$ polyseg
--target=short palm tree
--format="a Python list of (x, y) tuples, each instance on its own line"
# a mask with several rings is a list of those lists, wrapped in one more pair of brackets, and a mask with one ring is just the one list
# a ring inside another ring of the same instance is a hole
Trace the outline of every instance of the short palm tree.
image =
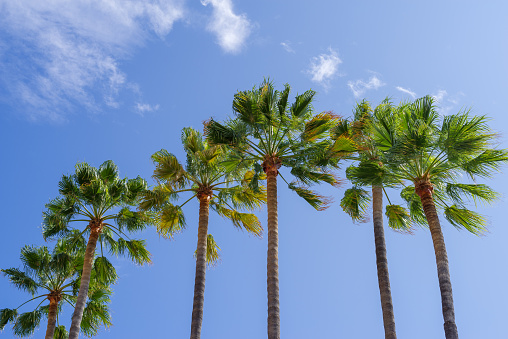
[[(247, 161), (254, 162), (254, 179), (251, 184), (256, 185), (260, 174), (265, 173), (267, 182), (268, 236), (267, 269), (268, 316), (268, 339), (280, 338), (278, 258), (277, 176), (281, 176), (288, 186), (292, 190), (318, 210), (325, 208), (327, 203), (325, 198), (309, 190), (308, 186), (315, 183), (324, 182), (334, 185), (338, 183), (337, 179), (327, 171), (327, 165), (346, 149), (353, 148), (351, 139), (343, 137), (332, 143), (328, 139), (330, 129), (337, 123), (338, 117), (330, 113), (313, 114), (311, 103), (316, 93), (311, 89), (296, 97), (294, 102), (290, 107), (288, 101), (290, 88), (287, 84), (282, 92), (275, 90), (271, 82), (265, 81), (260, 86), (249, 91), (243, 91), (236, 93), (233, 102), (233, 110), (236, 118), (223, 124), (212, 119), (206, 123), (205, 132), (209, 141), (216, 145), (227, 145), (235, 151), (236, 156), (230, 163)], [(296, 180), (289, 183), (279, 171), (281, 167), (287, 167)]]
[[(196, 254), (196, 268), (191, 330), (191, 339), (200, 338), (203, 315), (206, 263), (212, 261), (217, 258), (217, 246), (212, 236), (208, 234), (209, 208), (213, 209), (220, 215), (232, 221), (233, 225), (257, 236), (261, 236), (262, 228), (257, 217), (253, 214), (240, 212), (239, 208), (251, 210), (259, 207), (265, 202), (263, 189), (256, 191), (249, 188), (248, 183), (252, 180), (253, 174), (240, 167), (229, 168), (223, 165), (231, 154), (225, 146), (211, 146), (203, 140), (201, 134), (192, 128), (184, 128), (182, 132), (182, 142), (187, 158), (185, 167), (179, 163), (176, 156), (163, 149), (151, 156), (155, 166), (153, 177), (157, 182), (157, 186), (151, 191), (146, 191), (140, 206), (141, 210), (148, 211), (155, 214), (154, 221), (158, 231), (164, 237), (171, 238), (186, 227), (184, 215), (182, 207), (195, 198), (199, 201), (199, 214), (198, 237)], [(189, 192), (191, 196), (182, 203), (176, 204), (172, 203), (185, 192)]]
[[(377, 148), (372, 139), (372, 127), (380, 122), (376, 118), (381, 115), (392, 114), (395, 109), (387, 98), (373, 110), (368, 102), (364, 100), (356, 106), (352, 121), (345, 120), (336, 126), (333, 137), (347, 135), (353, 139), (359, 147), (355, 163), (348, 168), (346, 172), (348, 178), (355, 186), (345, 191), (344, 197), (341, 201), (341, 207), (356, 221), (365, 220), (368, 207), (372, 199), (376, 261), (377, 272), (385, 334), (385, 338), (396, 339), (396, 333), (387, 259), (387, 254), (384, 233), (382, 209), (383, 211), (383, 194), (385, 186), (392, 187), (398, 182), (385, 169), (383, 164), (386, 160), (383, 153)], [(398, 230), (407, 230), (410, 226), (408, 212), (400, 206), (390, 204), (386, 208), (386, 214), (389, 219), (389, 227)], [(364, 188), (364, 186), (371, 186), (372, 198)]]
[[(451, 282), (445, 244), (438, 214), (438, 210), (442, 211), (446, 220), (459, 229), (464, 228), (474, 234), (481, 234), (485, 229), (486, 222), (483, 216), (467, 208), (466, 203), (470, 201), (490, 203), (499, 195), (488, 186), (476, 183), (476, 178), (488, 178), (504, 164), (508, 161), (508, 151), (497, 149), (493, 146), (496, 135), (488, 128), (486, 116), (471, 116), (469, 110), (440, 118), (436, 110), (432, 97), (427, 96), (405, 105), (399, 114), (380, 117), (380, 123), (375, 125), (374, 138), (378, 148), (384, 152), (388, 160), (387, 164), (392, 175), (401, 180), (408, 180), (412, 185), (402, 190), (401, 196), (407, 201), (412, 220), (429, 226), (434, 246), (442, 304), (445, 334), (447, 339), (457, 339), (458, 333), (455, 318)], [(458, 182), (468, 176), (473, 182), (466, 183)]]
[[(126, 233), (139, 231), (143, 229), (150, 223), (150, 219), (144, 212), (140, 212), (129, 209), (129, 205), (137, 205), (140, 194), (147, 189), (146, 181), (138, 177), (134, 179), (120, 179), (117, 167), (110, 159), (102, 164), (99, 168), (95, 168), (86, 163), (78, 163), (75, 167), (75, 173), (71, 175), (64, 175), (59, 183), (60, 196), (46, 205), (47, 209), (44, 213), (43, 233), (44, 239), (66, 236), (88, 234), (88, 241), (85, 252), (82, 276), (69, 334), (69, 339), (77, 339), (86, 303), (92, 269), (98, 274), (99, 279), (108, 284), (116, 279), (113, 266), (104, 255), (104, 248), (108, 248), (110, 253), (117, 255), (126, 253), (134, 262), (141, 264), (150, 262), (150, 254), (146, 249), (144, 240), (130, 239)], [(69, 223), (81, 223), (85, 226), (78, 232), (73, 233)], [(100, 254), (94, 261), (97, 245), (99, 244)]]
[[(8, 322), (13, 322), (13, 332), (19, 336), (29, 336), (33, 334), (43, 316), (47, 316), (48, 320), (45, 338), (50, 339), (62, 336), (66, 337), (66, 331), (64, 326), (57, 326), (58, 315), (62, 309), (62, 302), (74, 306), (83, 262), (83, 256), (67, 248), (65, 252), (61, 251), (61, 246), (50, 253), (46, 247), (37, 247), (25, 246), (21, 251), (21, 259), (24, 265), (24, 270), (16, 268), (2, 269), (2, 271), (18, 289), (26, 291), (32, 294), (33, 298), (14, 309), (7, 308), (0, 310), (0, 329), (3, 329)], [(88, 336), (95, 336), (101, 324), (107, 327), (111, 324), (108, 308), (110, 289), (100, 284), (93, 284), (84, 313), (84, 320), (81, 324), (81, 331)], [(18, 314), (18, 309), (29, 302), (37, 299), (41, 300), (33, 311)], [(50, 301), (48, 305), (43, 305), (46, 300)]]

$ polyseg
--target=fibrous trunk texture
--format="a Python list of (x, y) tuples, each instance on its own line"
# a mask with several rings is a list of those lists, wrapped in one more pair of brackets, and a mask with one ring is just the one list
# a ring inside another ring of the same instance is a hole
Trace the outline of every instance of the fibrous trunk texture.
[(455, 319), (452, 290), (447, 254), (443, 235), (433, 198), (432, 193), (433, 189), (431, 183), (427, 181), (415, 184), (416, 193), (420, 196), (424, 212), (430, 229), (433, 242), (436, 259), (437, 269), (442, 302), (442, 310), (443, 314), (445, 335), (446, 339), (458, 339), (458, 332)]
[(386, 246), (385, 242), (382, 211), (383, 207), (383, 202), (382, 198), (383, 192), (382, 186), (372, 186), (373, 200), (373, 217), (376, 257), (377, 271), (380, 294), (383, 317), (385, 336), (386, 339), (396, 339), (396, 334), (393, 307), (391, 293), (387, 260)]
[(191, 329), (191, 339), (199, 339), (201, 334), (201, 329), (203, 317), (204, 300), (205, 284), (206, 264), (207, 239), (209, 212), (209, 201), (210, 195), (198, 197), (200, 201), (199, 218), (198, 236), (196, 260), (196, 266), (195, 281), (194, 294)]
[(271, 171), (267, 171), (267, 199), (268, 221), (268, 240), (267, 263), (267, 282), (268, 304), (268, 339), (280, 339), (280, 320), (279, 297), (278, 259), (278, 225), (277, 202), (277, 170)]
[(54, 334), (56, 323), (57, 313), (58, 307), (58, 303), (57, 299), (53, 298), (49, 298), (50, 301), (48, 313), (48, 320), (47, 329), (45, 337), (45, 339), (52, 339), (54, 338)]
[(90, 234), (85, 253), (83, 268), (79, 290), (74, 312), (72, 317), (72, 321), (69, 333), (69, 339), (78, 339), (84, 309), (86, 305), (87, 296), (90, 282), (91, 272), (93, 264), (96, 246), (98, 238), (102, 230), (102, 225), (96, 225), (92, 223), (90, 225)]

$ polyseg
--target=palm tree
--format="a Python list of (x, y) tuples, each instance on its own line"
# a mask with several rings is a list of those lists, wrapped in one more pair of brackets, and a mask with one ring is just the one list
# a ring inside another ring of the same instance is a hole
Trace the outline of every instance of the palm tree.
[[(76, 164), (74, 175), (64, 175), (59, 183), (59, 191), (61, 196), (51, 201), (46, 206), (48, 210), (44, 212), (43, 233), (44, 239), (73, 235), (89, 234), (84, 257), (83, 271), (69, 335), (69, 339), (77, 339), (86, 303), (92, 269), (97, 273), (99, 279), (107, 284), (116, 280), (116, 274), (112, 265), (104, 255), (104, 248), (109, 248), (109, 252), (116, 255), (126, 253), (136, 264), (142, 264), (150, 262), (150, 253), (146, 250), (144, 241), (129, 238), (126, 232), (135, 232), (143, 229), (150, 223), (150, 219), (145, 213), (131, 210), (128, 206), (137, 204), (140, 194), (147, 189), (146, 181), (139, 177), (132, 179), (120, 179), (117, 167), (110, 159), (102, 164), (99, 168), (95, 168), (84, 162)], [(79, 232), (73, 233), (70, 227), (70, 222), (81, 222), (85, 227)], [(100, 246), (100, 255), (94, 260), (97, 242)]]
[[(380, 123), (375, 125), (374, 138), (378, 148), (386, 154), (388, 160), (387, 164), (392, 175), (401, 180), (407, 180), (413, 184), (402, 190), (401, 196), (407, 201), (412, 221), (429, 225), (434, 247), (441, 297), (446, 339), (458, 339), (458, 332), (455, 319), (451, 281), (445, 244), (438, 214), (438, 210), (442, 211), (446, 220), (459, 229), (464, 228), (474, 234), (480, 234), (485, 231), (486, 222), (483, 216), (467, 208), (466, 203), (469, 201), (490, 203), (499, 195), (487, 185), (475, 183), (477, 178), (488, 178), (504, 164), (508, 161), (508, 150), (496, 149), (493, 145), (496, 135), (488, 128), (486, 116), (471, 116), (468, 110), (440, 118), (435, 108), (433, 98), (426, 96), (410, 104), (404, 105), (398, 115), (386, 115), (379, 118)], [(462, 183), (458, 181), (467, 176), (473, 183)]]
[[(243, 91), (236, 93), (233, 102), (233, 110), (236, 118), (223, 124), (212, 119), (206, 123), (205, 130), (209, 142), (219, 145), (228, 145), (237, 153), (232, 162), (254, 161), (254, 180), (250, 183), (255, 187), (262, 172), (266, 175), (267, 187), (268, 233), (267, 272), (268, 314), (268, 339), (280, 338), (278, 254), (277, 176), (281, 176), (288, 186), (292, 190), (318, 210), (325, 209), (328, 200), (308, 189), (309, 185), (321, 182), (336, 185), (338, 181), (325, 167), (347, 148), (353, 149), (351, 140), (343, 137), (332, 143), (327, 139), (330, 130), (336, 123), (339, 118), (330, 113), (313, 114), (311, 103), (315, 94), (311, 89), (296, 97), (294, 102), (290, 107), (287, 100), (291, 89), (287, 84), (282, 92), (273, 89), (273, 84), (265, 80), (260, 86), (249, 91)], [(279, 171), (281, 167), (288, 167), (296, 180), (289, 183)]]
[[(65, 326), (56, 326), (58, 319), (58, 315), (62, 309), (62, 302), (74, 305), (80, 277), (80, 270), (83, 263), (83, 256), (69, 248), (63, 253), (61, 246), (50, 253), (46, 247), (39, 247), (25, 246), (21, 251), (21, 260), (24, 265), (24, 270), (16, 268), (2, 269), (1, 271), (10, 279), (11, 283), (19, 289), (30, 293), (34, 297), (14, 309), (0, 309), (0, 329), (3, 329), (8, 322), (13, 322), (14, 335), (23, 336), (31, 336), (40, 323), (42, 316), (47, 316), (48, 320), (45, 338), (50, 339), (66, 335)], [(100, 284), (92, 284), (91, 290), (85, 310), (85, 316), (81, 325), (81, 331), (88, 336), (95, 336), (101, 324), (107, 327), (111, 325), (108, 308), (110, 289)], [(33, 311), (18, 314), (18, 309), (29, 302), (38, 299), (42, 300)], [(49, 300), (49, 305), (43, 305), (45, 300)]]
[[(352, 138), (357, 144), (359, 149), (356, 164), (350, 166), (347, 170), (347, 177), (355, 186), (346, 191), (340, 205), (355, 221), (365, 220), (369, 202), (372, 200), (375, 247), (377, 272), (385, 334), (385, 338), (396, 339), (396, 333), (387, 260), (387, 256), (382, 215), (384, 186), (392, 186), (398, 182), (384, 170), (383, 164), (386, 160), (383, 153), (377, 148), (372, 139), (372, 126), (378, 124), (377, 116), (389, 114), (396, 108), (386, 99), (373, 110), (368, 102), (364, 100), (355, 107), (353, 121), (344, 121), (337, 125), (334, 132), (334, 137), (346, 135)], [(400, 206), (390, 204), (386, 208), (386, 214), (389, 219), (389, 227), (398, 230), (408, 230), (410, 225), (408, 212)], [(372, 194), (372, 199), (366, 190), (361, 186), (371, 186)]]
[[(201, 134), (192, 128), (184, 128), (182, 132), (182, 141), (187, 158), (185, 167), (179, 163), (176, 156), (163, 149), (151, 156), (156, 167), (153, 176), (158, 185), (151, 191), (146, 191), (140, 206), (141, 210), (148, 211), (155, 214), (154, 220), (158, 233), (167, 238), (171, 238), (186, 227), (184, 215), (182, 207), (196, 197), (199, 202), (199, 217), (194, 296), (191, 329), (191, 339), (200, 338), (203, 315), (206, 263), (216, 259), (218, 247), (208, 231), (209, 208), (213, 209), (220, 215), (232, 221), (233, 225), (257, 236), (261, 236), (262, 228), (257, 217), (253, 214), (240, 212), (239, 208), (251, 210), (259, 207), (265, 202), (263, 188), (256, 191), (249, 188), (248, 183), (252, 180), (253, 174), (239, 167), (224, 166), (230, 154), (225, 146), (211, 146), (203, 140)], [(188, 191), (192, 196), (177, 206), (171, 202), (179, 199), (180, 195)]]

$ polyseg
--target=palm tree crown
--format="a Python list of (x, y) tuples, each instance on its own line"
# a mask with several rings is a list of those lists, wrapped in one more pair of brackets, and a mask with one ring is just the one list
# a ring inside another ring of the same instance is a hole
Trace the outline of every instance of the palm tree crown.
[[(13, 332), (19, 336), (28, 336), (33, 334), (43, 316), (48, 317), (48, 324), (45, 338), (53, 338), (53, 334), (57, 337), (66, 333), (65, 326), (58, 326), (58, 315), (62, 309), (62, 302), (74, 305), (78, 290), (81, 270), (83, 263), (83, 254), (74, 250), (77, 246), (69, 247), (61, 241), (51, 254), (46, 247), (38, 247), (26, 246), (22, 249), (20, 258), (24, 265), (24, 271), (17, 268), (2, 269), (2, 271), (18, 289), (31, 293), (33, 298), (22, 304), (15, 309), (0, 309), (0, 330), (9, 322), (13, 322)], [(108, 308), (110, 289), (102, 284), (93, 283), (85, 310), (85, 315), (81, 327), (81, 331), (88, 336), (96, 335), (101, 324), (107, 327), (111, 324)], [(19, 314), (17, 310), (31, 300), (41, 300), (33, 311)], [(48, 305), (43, 305), (46, 300), (50, 301)]]
[[(112, 265), (104, 255), (105, 248), (115, 255), (126, 254), (135, 262), (139, 264), (150, 262), (150, 253), (146, 250), (144, 240), (130, 239), (127, 233), (139, 231), (143, 229), (150, 223), (150, 219), (146, 213), (132, 210), (128, 207), (136, 205), (141, 193), (148, 189), (145, 180), (138, 177), (134, 179), (120, 179), (117, 166), (110, 160), (103, 163), (99, 168), (95, 168), (86, 163), (78, 163), (75, 167), (75, 173), (69, 176), (64, 175), (59, 183), (59, 191), (61, 196), (51, 201), (46, 206), (48, 210), (44, 212), (43, 235), (45, 239), (57, 237), (88, 234), (88, 242), (85, 252), (82, 278), (69, 335), (71, 339), (77, 339), (80, 325), (85, 305), (92, 268), (103, 282), (113, 282), (116, 278), (116, 274)], [(70, 223), (81, 222), (86, 226), (78, 232), (73, 232)], [(99, 242), (100, 256), (93, 262), (97, 244)]]
[[(241, 212), (241, 208), (250, 210), (260, 207), (265, 201), (264, 189), (260, 187), (256, 190), (251, 189), (249, 185), (255, 174), (246, 170), (245, 166), (225, 166), (232, 153), (225, 147), (216, 145), (211, 146), (203, 140), (201, 134), (192, 128), (184, 128), (182, 132), (182, 141), (186, 155), (186, 166), (181, 165), (175, 156), (164, 149), (151, 156), (156, 167), (153, 176), (157, 183), (156, 187), (151, 191), (145, 192), (140, 208), (155, 214), (155, 224), (159, 233), (165, 237), (170, 238), (186, 227), (185, 219), (182, 207), (196, 197), (200, 204), (199, 213), (198, 242), (195, 254), (196, 258), (196, 268), (194, 300), (191, 329), (191, 338), (200, 338), (203, 314), (206, 262), (213, 263), (218, 259), (218, 247), (214, 240), (212, 235), (208, 234), (208, 221), (209, 207), (220, 215), (232, 221), (233, 225), (257, 236), (261, 236), (262, 230), (260, 222), (254, 214)], [(178, 204), (172, 203), (180, 200), (180, 196), (188, 191), (190, 198)]]

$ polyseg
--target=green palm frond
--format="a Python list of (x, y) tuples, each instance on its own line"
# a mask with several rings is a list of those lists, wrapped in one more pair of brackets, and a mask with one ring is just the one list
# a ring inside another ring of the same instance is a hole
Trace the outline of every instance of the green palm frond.
[(306, 115), (311, 112), (311, 103), (316, 93), (316, 92), (312, 90), (308, 90), (302, 94), (295, 97), (295, 101), (292, 105), (290, 109), (291, 114), (295, 117), (302, 118)]
[(64, 325), (60, 325), (55, 327), (54, 338), (55, 339), (68, 339), (69, 335), (69, 334)]
[(185, 229), (186, 225), (184, 214), (180, 206), (176, 206), (168, 203), (158, 214), (155, 220), (155, 224), (158, 232), (161, 236), (171, 239), (174, 235)]
[(89, 294), (89, 299), (85, 307), (81, 324), (81, 330), (87, 337), (95, 336), (102, 325), (106, 328), (112, 325), (108, 305), (110, 299), (111, 291), (106, 289), (98, 289)]
[(427, 226), (427, 223), (420, 197), (415, 193), (414, 186), (408, 186), (401, 190), (400, 196), (406, 201), (410, 214), (411, 220), (419, 225), (423, 226)]
[(384, 184), (387, 179), (387, 168), (381, 162), (377, 161), (362, 161), (356, 166), (351, 165), (347, 168), (346, 173), (346, 177), (352, 182), (357, 185), (367, 186), (378, 185)]
[(483, 234), (486, 230), (486, 219), (480, 214), (465, 208), (461, 208), (455, 205), (447, 207), (444, 211), (445, 217), (453, 226), (459, 229), (464, 228), (470, 232), (477, 235)]
[(116, 270), (113, 265), (106, 257), (102, 256), (98, 256), (95, 260), (93, 266), (93, 270), (95, 274), (96, 279), (101, 283), (109, 285), (109, 284), (113, 283), (117, 280), (118, 276), (117, 275)]
[(98, 169), (99, 175), (104, 182), (109, 183), (114, 181), (118, 179), (119, 175), (119, 171), (118, 168), (114, 162), (110, 160), (106, 160), (103, 164), (102, 163)]
[(324, 182), (337, 187), (340, 183), (338, 178), (332, 174), (324, 172), (313, 171), (307, 166), (293, 166), (291, 169), (291, 174), (297, 178), (301, 182), (305, 185), (309, 185), (317, 183)]
[(86, 185), (91, 183), (91, 182), (96, 180), (99, 176), (97, 169), (84, 162), (80, 163), (75, 164), (75, 179), (77, 182), (78, 186)]
[(219, 204), (211, 203), (210, 206), (212, 208), (220, 215), (225, 218), (231, 221), (235, 227), (245, 230), (250, 233), (256, 236), (261, 236), (263, 229), (259, 220), (254, 214), (249, 213), (245, 213), (239, 212), (235, 210), (226, 208)]
[(16, 320), (13, 327), (13, 331), (15, 335), (22, 337), (28, 336), (33, 334), (36, 328), (39, 326), (42, 315), (41, 309), (37, 309), (30, 312), (26, 312), (19, 315)]
[(122, 238), (118, 238), (118, 253), (121, 254), (127, 253), (131, 260), (139, 264), (151, 263), (150, 254), (146, 249), (144, 240), (125, 240)]
[(446, 192), (451, 199), (455, 202), (461, 205), (466, 202), (464, 198), (468, 199), (472, 199), (475, 203), (479, 202), (490, 203), (494, 201), (499, 198), (500, 194), (488, 186), (484, 184), (469, 184), (447, 183), (446, 188)]
[(325, 112), (316, 115), (310, 120), (305, 123), (305, 128), (303, 132), (300, 137), (303, 142), (315, 141), (322, 138), (327, 137), (330, 130), (338, 121), (338, 117), (330, 112)]
[(141, 231), (151, 222), (149, 216), (144, 212), (136, 211), (132, 211), (125, 207), (118, 212), (116, 218), (116, 222), (120, 231), (124, 228), (130, 232)]
[(0, 330), (3, 330), (5, 327), (9, 322), (15, 322), (18, 316), (18, 313), (16, 309), (12, 309), (4, 308), (5, 309), (0, 309)]
[(345, 190), (344, 196), (341, 200), (340, 205), (345, 212), (355, 221), (363, 221), (367, 218), (366, 214), (371, 198), (368, 192), (360, 187), (355, 187)]
[(473, 180), (475, 177), (490, 178), (494, 172), (498, 172), (502, 166), (508, 162), (508, 150), (487, 149), (477, 156), (461, 165), (461, 167)]
[(266, 189), (262, 186), (256, 191), (252, 189), (248, 186), (247, 187), (239, 186), (233, 186), (235, 187), (230, 187), (219, 190), (219, 192), (217, 195), (218, 200), (217, 204), (221, 204), (224, 202), (231, 203), (232, 206), (237, 209), (245, 208), (249, 210), (253, 210), (259, 208), (266, 203)]
[(179, 188), (184, 186), (186, 182), (186, 177), (184, 169), (175, 156), (164, 149), (152, 154), (152, 159), (156, 168), (154, 171), (154, 178), (158, 180), (164, 180), (169, 183), (174, 187)]
[(30, 277), (24, 272), (16, 268), (10, 268), (8, 269), (1, 269), (5, 276), (8, 277), (12, 284), (21, 290), (26, 291), (34, 295), (39, 287), (36, 281)]
[[(215, 241), (212, 235), (208, 233), (207, 238), (207, 242), (206, 259), (207, 265), (213, 267), (219, 263), (221, 258), (219, 251), (221, 250), (220, 248)], [(197, 255), (197, 249), (194, 253), (194, 256), (196, 259)]]
[(123, 197), (123, 203), (131, 205), (137, 204), (138, 200), (142, 193), (147, 190), (147, 182), (142, 178), (138, 176), (137, 178), (127, 180), (126, 183), (127, 189)]
[(320, 211), (324, 210), (329, 207), (330, 203), (331, 203), (331, 199), (320, 195), (305, 187), (301, 186), (294, 182), (288, 184), (288, 188), (295, 192), (299, 196), (302, 198), (313, 207), (317, 210)]
[(412, 218), (406, 209), (401, 206), (397, 205), (387, 205), (385, 214), (388, 218), (388, 226), (393, 229), (399, 231), (405, 231), (407, 232), (411, 230), (411, 222)]

